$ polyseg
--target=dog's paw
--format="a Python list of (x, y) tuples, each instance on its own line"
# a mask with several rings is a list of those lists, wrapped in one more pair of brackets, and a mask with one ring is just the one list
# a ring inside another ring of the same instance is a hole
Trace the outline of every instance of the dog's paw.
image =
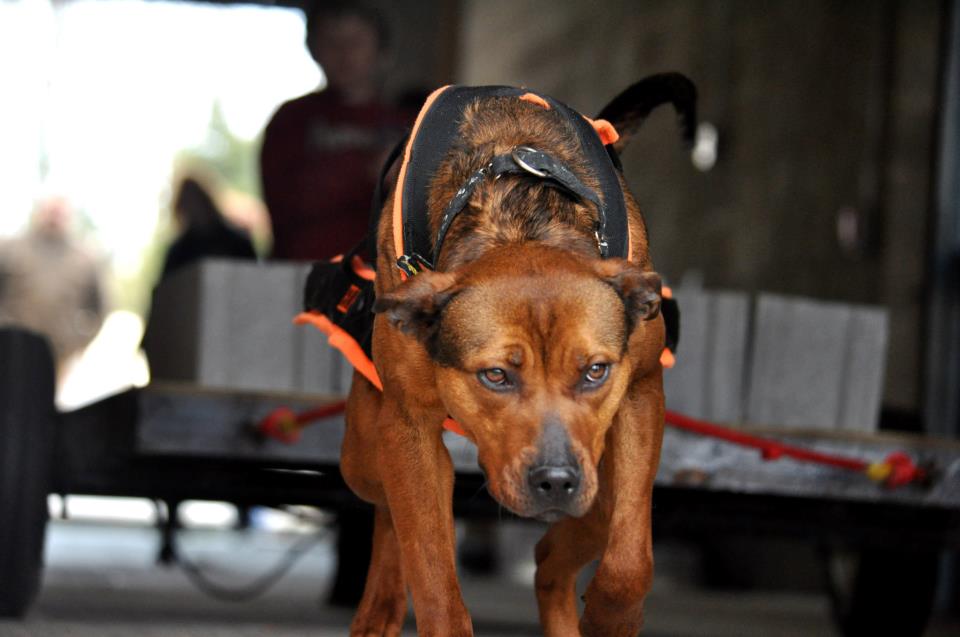
[(394, 624), (392, 623), (383, 623), (374, 622), (358, 626), (352, 626), (350, 632), (350, 637), (401, 637), (402, 622)]
[(401, 603), (376, 605), (370, 608), (360, 608), (351, 623), (350, 637), (400, 637), (406, 613), (406, 602)]

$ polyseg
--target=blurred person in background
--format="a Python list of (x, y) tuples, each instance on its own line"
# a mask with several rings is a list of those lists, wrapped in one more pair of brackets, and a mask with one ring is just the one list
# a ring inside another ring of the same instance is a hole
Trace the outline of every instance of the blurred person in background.
[(0, 241), (0, 325), (17, 325), (36, 331), (48, 339), (56, 362), (58, 377), (62, 379), (67, 363), (84, 349), (97, 334), (105, 318), (104, 273), (100, 260), (73, 235), (74, 211), (67, 199), (57, 196), (43, 199), (37, 203), (28, 228), (24, 236)]
[[(308, 8), (306, 18), (306, 47), (326, 77), (326, 87), (282, 104), (266, 126), (260, 158), (263, 197), (271, 220), (273, 237), (272, 258), (283, 260), (327, 260), (358, 245), (368, 232), (371, 202), (379, 170), (391, 148), (398, 142), (411, 119), (409, 113), (386, 102), (382, 95), (389, 38), (387, 26), (379, 12), (363, 2), (316, 2)], [(335, 605), (353, 606), (360, 600), (370, 556), (373, 516), (369, 508), (342, 510), (338, 515), (338, 569), (329, 600)]]
[[(176, 272), (207, 258), (220, 258), (246, 260), (255, 260), (257, 256), (249, 233), (229, 221), (211, 194), (212, 180), (196, 174), (188, 174), (180, 180), (171, 204), (173, 220), (177, 233), (167, 250), (159, 279), (158, 285)], [(158, 508), (158, 525), (163, 533), (157, 561), (164, 564), (172, 564), (178, 560), (173, 537), (176, 529), (180, 528), (179, 503), (175, 501), (165, 501), (166, 509)], [(152, 336), (153, 325), (148, 319), (143, 342), (143, 346), (149, 360), (151, 347), (163, 341)], [(250, 523), (250, 507), (237, 505), (238, 528), (247, 528)], [(151, 306), (155, 307), (157, 301), (155, 296)]]
[(161, 271), (155, 286), (141, 344), (149, 361), (152, 349), (165, 346), (163, 336), (156, 333), (156, 324), (149, 320), (158, 304), (157, 287), (174, 273), (206, 258), (221, 258), (245, 260), (255, 260), (257, 256), (248, 232), (236, 226), (226, 218), (205, 183), (214, 183), (210, 179), (194, 174), (188, 174), (180, 179), (171, 203), (172, 219), (177, 233), (166, 251)]
[(410, 119), (409, 113), (387, 103), (380, 94), (390, 33), (381, 15), (367, 4), (355, 2), (315, 2), (307, 12), (306, 47), (326, 75), (327, 87), (282, 104), (266, 127), (261, 154), (262, 192), (273, 224), (273, 258), (289, 260), (319, 260), (339, 255), (358, 244), (368, 230), (370, 205), (379, 169), (389, 149), (397, 143)]
[(156, 324), (150, 320), (158, 302), (157, 287), (176, 272), (204, 259), (213, 257), (246, 260), (255, 260), (257, 256), (248, 232), (236, 226), (225, 217), (205, 183), (211, 180), (188, 174), (180, 180), (171, 204), (172, 218), (177, 233), (166, 251), (161, 271), (154, 288), (141, 345), (149, 361), (153, 348), (165, 347), (164, 340), (156, 331)]
[(181, 181), (173, 202), (173, 217), (178, 233), (166, 253), (160, 279), (164, 279), (177, 270), (204, 258), (213, 257), (241, 259), (256, 259), (256, 254), (249, 235), (226, 219), (213, 197), (197, 176), (186, 176)]

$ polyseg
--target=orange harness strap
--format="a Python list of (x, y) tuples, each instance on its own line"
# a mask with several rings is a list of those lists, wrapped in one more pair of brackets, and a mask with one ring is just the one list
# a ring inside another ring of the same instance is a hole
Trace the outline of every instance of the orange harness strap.
[[(311, 312), (302, 312), (293, 319), (296, 325), (310, 324), (327, 335), (329, 344), (340, 351), (357, 371), (379, 390), (383, 392), (383, 386), (374, 364), (357, 343), (349, 334), (322, 314)], [(465, 432), (459, 423), (448, 417), (442, 423), (444, 428), (459, 435), (466, 436)]]

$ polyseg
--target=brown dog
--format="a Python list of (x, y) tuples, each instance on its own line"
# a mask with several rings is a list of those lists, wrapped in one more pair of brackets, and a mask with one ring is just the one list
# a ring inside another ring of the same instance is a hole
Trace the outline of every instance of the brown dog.
[[(341, 471), (353, 491), (376, 506), (374, 545), (366, 589), (350, 635), (399, 635), (411, 590), (419, 634), (446, 637), (473, 634), (456, 575), (452, 500), (453, 467), (441, 437), (443, 419), (453, 417), (476, 445), (491, 494), (512, 512), (554, 523), (536, 547), (536, 591), (545, 635), (636, 635), (642, 623), (642, 603), (652, 581), (651, 494), (659, 457), (663, 423), (661, 354), (665, 328), (659, 316), (660, 278), (653, 272), (640, 210), (620, 177), (629, 231), (629, 258), (601, 258), (605, 245), (597, 220), (598, 207), (568, 191), (601, 192), (601, 184), (580, 151), (571, 123), (541, 98), (486, 96), (467, 103), (456, 123), (457, 139), (429, 179), (429, 234), (438, 236), (436, 268), (406, 278), (396, 266), (394, 196), (387, 199), (379, 227), (373, 355), (383, 387), (382, 394), (357, 373), (349, 398)], [(663, 75), (660, 82), (634, 85), (601, 113), (620, 131), (618, 151), (654, 105), (675, 99), (664, 93)], [(533, 171), (511, 170), (493, 179), (483, 168), (510, 154), (526, 170), (530, 167), (516, 149), (544, 151), (573, 176), (567, 189)], [(578, 618), (574, 586), (579, 569), (599, 557), (599, 569), (586, 592), (584, 617)], [(452, 222), (444, 216), (458, 196), (464, 206)], [(685, 90), (692, 109), (692, 87), (685, 78), (669, 76)]]

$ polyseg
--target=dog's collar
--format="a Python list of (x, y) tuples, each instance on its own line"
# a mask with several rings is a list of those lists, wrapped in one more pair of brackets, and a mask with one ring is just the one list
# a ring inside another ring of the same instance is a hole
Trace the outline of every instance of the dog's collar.
[[(591, 121), (559, 101), (518, 88), (499, 86), (482, 87), (446, 86), (431, 94), (422, 108), (405, 146), (394, 198), (394, 242), (398, 267), (409, 277), (436, 263), (445, 236), (457, 214), (462, 211), (474, 190), (485, 178), (509, 173), (528, 174), (551, 181), (598, 208), (598, 218), (595, 230), (600, 257), (630, 257), (630, 240), (624, 196), (620, 183), (615, 153), (604, 145), (616, 140), (616, 133), (608, 123)], [(431, 182), (452, 145), (459, 140), (459, 129), (464, 109), (480, 97), (515, 97), (557, 111), (569, 122), (576, 133), (582, 155), (600, 186), (598, 193), (590, 189), (569, 169), (545, 152), (525, 146), (515, 147), (510, 153), (498, 156), (468, 178), (447, 206), (436, 238), (430, 237), (428, 199)]]

